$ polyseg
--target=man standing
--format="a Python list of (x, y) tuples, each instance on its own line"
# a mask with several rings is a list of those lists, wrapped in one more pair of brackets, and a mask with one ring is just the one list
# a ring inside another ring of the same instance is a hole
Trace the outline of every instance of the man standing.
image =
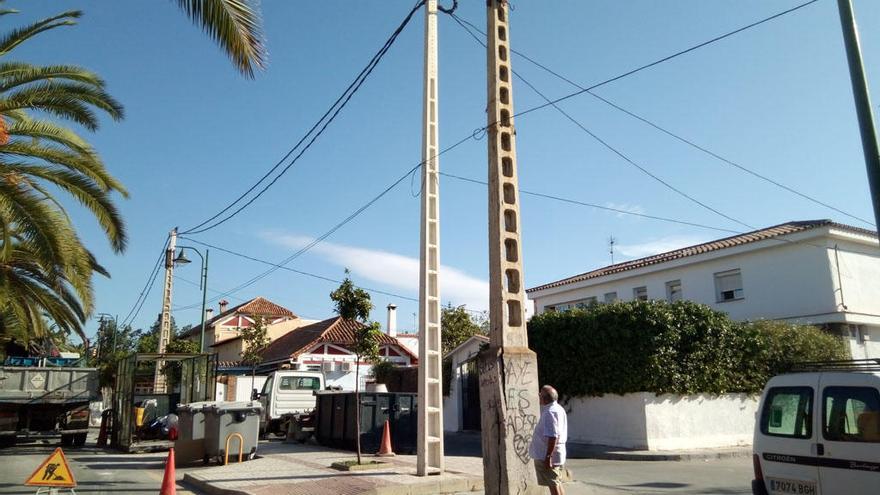
[(541, 413), (534, 432), (530, 446), (529, 453), (534, 460), (538, 484), (549, 487), (551, 495), (564, 495), (561, 476), (566, 457), (567, 425), (567, 418), (565, 410), (558, 403), (558, 393), (551, 385), (544, 385), (540, 391)]

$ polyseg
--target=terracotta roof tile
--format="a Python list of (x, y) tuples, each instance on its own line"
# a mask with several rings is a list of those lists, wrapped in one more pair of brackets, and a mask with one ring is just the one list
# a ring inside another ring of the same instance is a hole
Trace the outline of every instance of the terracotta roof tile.
[(876, 237), (876, 232), (852, 226), (837, 223), (827, 220), (794, 221), (697, 245), (687, 247), (672, 251), (625, 262), (607, 266), (571, 277), (528, 289), (528, 293), (561, 286), (613, 274), (627, 271), (671, 261), (687, 257), (774, 238), (821, 227), (834, 227), (858, 234)]
[[(211, 327), (215, 323), (233, 314), (241, 314), (253, 316), (283, 317), (298, 318), (298, 316), (286, 308), (274, 303), (263, 297), (259, 296), (250, 300), (228, 309), (205, 322), (206, 329)], [(196, 323), (186, 335), (194, 335), (199, 333), (201, 328), (200, 323)]]
[[(344, 345), (352, 345), (355, 341), (355, 332), (364, 325), (353, 320), (345, 320), (337, 316), (292, 330), (274, 341), (263, 351), (263, 362), (269, 362), (295, 358), (306, 351), (314, 345), (321, 342), (325, 342)], [(380, 345), (396, 345), (413, 359), (418, 357), (413, 354), (395, 338), (381, 332), (379, 341)]]

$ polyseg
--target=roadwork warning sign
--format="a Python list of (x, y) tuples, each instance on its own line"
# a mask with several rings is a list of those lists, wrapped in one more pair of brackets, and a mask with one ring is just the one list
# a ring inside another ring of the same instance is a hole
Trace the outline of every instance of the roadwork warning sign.
[(51, 455), (47, 457), (25, 482), (25, 485), (33, 486), (52, 487), (67, 487), (71, 488), (76, 486), (76, 482), (61, 448), (59, 446)]

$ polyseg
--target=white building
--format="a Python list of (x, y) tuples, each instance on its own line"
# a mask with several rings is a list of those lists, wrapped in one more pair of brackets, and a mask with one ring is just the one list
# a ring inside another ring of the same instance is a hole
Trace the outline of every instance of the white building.
[(849, 339), (852, 358), (880, 357), (880, 249), (876, 232), (825, 220), (792, 222), (643, 258), (612, 265), (526, 290), (530, 299), (534, 301), (536, 313), (622, 300), (644, 299), (691, 300), (729, 314), (735, 320), (771, 319), (822, 326)]

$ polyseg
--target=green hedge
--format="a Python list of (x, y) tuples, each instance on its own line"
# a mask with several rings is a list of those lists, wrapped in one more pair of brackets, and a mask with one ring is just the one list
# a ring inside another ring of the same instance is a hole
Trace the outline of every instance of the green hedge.
[(700, 393), (759, 392), (770, 376), (788, 368), (793, 362), (827, 359), (846, 359), (848, 354), (842, 340), (813, 327), (770, 322), (736, 323), (725, 314), (687, 300), (671, 303), (661, 301), (627, 301), (593, 306), (582, 310), (543, 313), (531, 319), (528, 325), (530, 347), (538, 354), (540, 382), (552, 384), (563, 394), (570, 396), (587, 396), (641, 392), (688, 394)]

